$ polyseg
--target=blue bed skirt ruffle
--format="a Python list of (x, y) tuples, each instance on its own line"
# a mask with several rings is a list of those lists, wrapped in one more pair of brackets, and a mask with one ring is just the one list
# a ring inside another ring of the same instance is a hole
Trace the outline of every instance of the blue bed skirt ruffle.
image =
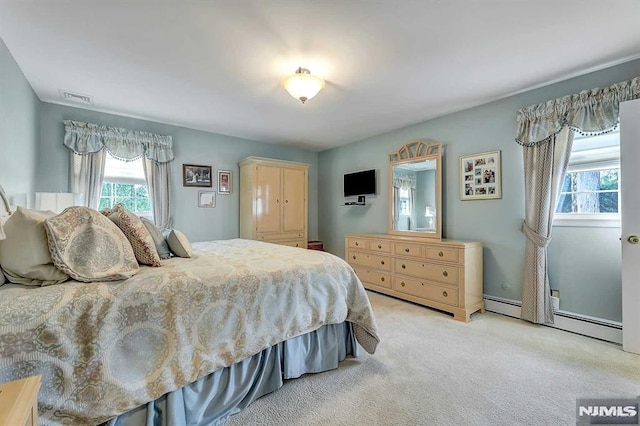
[(212, 373), (195, 382), (112, 419), (102, 426), (174, 426), (197, 425), (218, 425), (231, 415), (239, 412), (259, 398), (282, 387), (284, 380), (299, 377), (304, 374), (321, 372), (338, 368), (338, 363), (350, 355), (358, 357), (358, 349), (351, 323), (346, 322), (341, 324), (326, 325), (317, 330), (288, 340), (270, 347), (255, 355), (237, 363)]

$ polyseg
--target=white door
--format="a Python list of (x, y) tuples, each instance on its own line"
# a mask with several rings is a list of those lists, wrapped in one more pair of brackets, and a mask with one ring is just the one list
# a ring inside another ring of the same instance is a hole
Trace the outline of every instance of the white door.
[(640, 355), (640, 208), (640, 189), (638, 183), (640, 179), (640, 129), (640, 100), (620, 103), (620, 114), (621, 184), (621, 223), (622, 261), (622, 293), (623, 349)]

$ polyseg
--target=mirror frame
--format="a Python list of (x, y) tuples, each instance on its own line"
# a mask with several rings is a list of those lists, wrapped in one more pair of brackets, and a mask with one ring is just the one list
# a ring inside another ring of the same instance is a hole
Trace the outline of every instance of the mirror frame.
[[(400, 147), (396, 152), (389, 154), (388, 191), (389, 196), (388, 209), (388, 232), (389, 234), (442, 240), (442, 219), (443, 215), (442, 202), (442, 152), (443, 144), (427, 140), (414, 140)], [(436, 212), (437, 210), (435, 232), (398, 231), (393, 229), (393, 211), (394, 207), (393, 190), (393, 167), (398, 165), (423, 161), (433, 159), (436, 161)]]

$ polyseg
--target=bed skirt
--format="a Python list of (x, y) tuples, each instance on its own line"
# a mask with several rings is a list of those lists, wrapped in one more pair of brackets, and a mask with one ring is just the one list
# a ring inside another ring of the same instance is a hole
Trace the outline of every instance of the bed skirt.
[(354, 357), (358, 357), (358, 349), (351, 323), (346, 322), (341, 324), (326, 325), (315, 331), (295, 337), (266, 349), (255, 355), (230, 366), (214, 372), (193, 383), (112, 419), (102, 426), (173, 426), (196, 425), (218, 425), (231, 415), (239, 412), (257, 399), (282, 387), (284, 380), (296, 378), (304, 374), (321, 372), (338, 368), (338, 363), (350, 355)]

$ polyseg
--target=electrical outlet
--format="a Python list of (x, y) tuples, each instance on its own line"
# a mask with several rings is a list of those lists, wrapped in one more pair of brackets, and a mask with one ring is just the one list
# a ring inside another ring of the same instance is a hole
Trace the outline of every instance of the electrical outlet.
[(551, 296), (555, 297), (560, 298), (560, 291), (556, 289), (551, 289)]

